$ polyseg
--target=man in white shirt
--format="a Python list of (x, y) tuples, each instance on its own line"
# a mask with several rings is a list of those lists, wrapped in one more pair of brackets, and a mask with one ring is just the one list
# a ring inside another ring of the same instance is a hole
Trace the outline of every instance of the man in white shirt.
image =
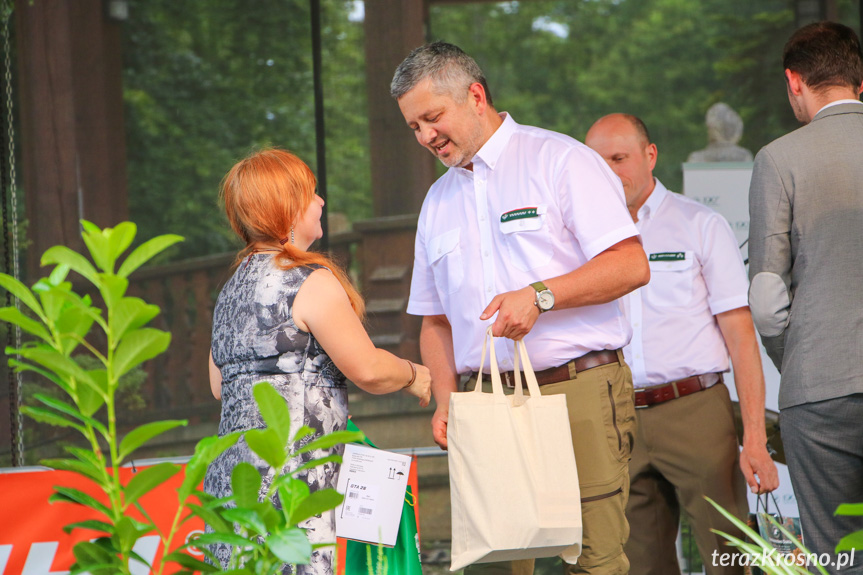
[[(744, 478), (754, 492), (765, 493), (778, 487), (777, 470), (766, 449), (764, 382), (759, 350), (747, 301), (748, 284), (744, 266), (732, 229), (720, 214), (690, 199), (670, 192), (652, 174), (658, 151), (641, 119), (629, 115), (613, 114), (599, 119), (589, 130), (585, 141), (607, 161), (623, 183), (628, 209), (642, 237), (651, 270), (650, 284), (624, 297), (625, 310), (634, 334), (624, 353), (633, 372), (638, 430), (630, 464), (631, 492), (626, 512), (632, 531), (625, 550), (632, 563), (631, 573), (663, 575), (680, 572), (675, 545), (682, 506), (692, 521), (692, 531), (708, 575), (744, 573), (740, 561), (719, 563), (719, 555), (730, 552), (722, 537), (710, 532), (711, 528), (742, 535), (703, 499), (710, 497), (743, 520), (748, 510)], [(731, 355), (744, 425), (743, 450), (738, 458), (738, 446), (730, 397), (721, 375), (728, 370)]]
[[(483, 73), (472, 59), (455, 46), (439, 42), (415, 49), (397, 69), (390, 89), (417, 141), (450, 168), (428, 191), (419, 219), (408, 313), (424, 316), (420, 338), (423, 361), (431, 370), (436, 408), (432, 421), (434, 440), (445, 449), (449, 399), (461, 376), (469, 376), (468, 389), (475, 384), (485, 330), (491, 322), (495, 336), (526, 340), (543, 394), (566, 393), (578, 466), (584, 528), (583, 552), (576, 565), (567, 566), (571, 573), (626, 574), (629, 566), (622, 548), (628, 534), (624, 511), (629, 485), (627, 467), (634, 424), (631, 377), (620, 350), (632, 334), (616, 299), (648, 281), (648, 265), (635, 228), (627, 213), (619, 181), (596, 153), (568, 136), (517, 124), (510, 115), (495, 111)], [(511, 564), (482, 564), (468, 568), (468, 572), (533, 573), (533, 561), (518, 561)], [(512, 369), (512, 346), (499, 339), (495, 343), (502, 370)], [(512, 386), (512, 373), (503, 378)]]
[[(783, 62), (789, 101), (797, 119), (805, 125), (765, 146), (756, 156), (750, 188), (750, 302), (755, 323), (769, 355), (781, 373), (779, 402), (782, 437), (792, 485), (799, 505), (804, 542), (813, 552), (831, 554), (841, 538), (863, 528), (860, 517), (833, 516), (839, 504), (863, 501), (863, 317), (863, 106), (858, 98), (863, 86), (863, 56), (859, 39), (852, 29), (837, 23), (823, 22), (805, 26), (793, 34), (784, 48)], [(859, 551), (855, 567), (846, 566), (840, 573), (863, 573)], [(831, 565), (826, 568), (833, 573), (841, 570)], [(839, 565), (841, 559), (834, 556), (830, 562)]]

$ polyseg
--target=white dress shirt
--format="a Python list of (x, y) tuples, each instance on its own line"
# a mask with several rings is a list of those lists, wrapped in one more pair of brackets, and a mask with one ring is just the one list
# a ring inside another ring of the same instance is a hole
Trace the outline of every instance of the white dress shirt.
[(691, 199), (668, 191), (658, 179), (655, 188), (639, 211), (637, 224), (649, 261), (651, 276), (649, 284), (624, 297), (624, 308), (633, 328), (632, 341), (624, 349), (625, 357), (632, 370), (635, 388), (654, 385), (704, 373), (729, 371), (728, 351), (714, 315), (747, 306), (748, 281), (740, 252), (733, 232), (723, 216)]
[[(495, 295), (524, 288), (530, 284), (569, 273), (615, 244), (638, 233), (627, 211), (620, 181), (598, 154), (570, 137), (534, 127), (518, 125), (508, 114), (502, 114), (503, 123), (473, 158), (473, 170), (450, 168), (431, 188), (420, 211), (408, 313), (416, 315), (446, 315), (452, 327), (456, 369), (460, 373), (478, 370), (485, 329), (494, 321), (481, 322), (478, 317)], [(621, 348), (628, 342), (631, 332), (618, 301), (605, 304), (543, 313), (525, 339), (535, 370), (561, 365), (592, 350)], [(512, 369), (512, 343), (499, 339), (496, 350), (501, 369)]]

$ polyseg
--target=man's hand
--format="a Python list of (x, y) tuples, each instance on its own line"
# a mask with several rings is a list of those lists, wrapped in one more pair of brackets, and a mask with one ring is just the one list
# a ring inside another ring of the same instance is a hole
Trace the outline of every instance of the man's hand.
[(744, 444), (740, 456), (740, 466), (750, 490), (759, 495), (774, 491), (779, 485), (778, 472), (774, 462), (770, 456), (764, 443), (751, 442), (744, 439)]
[(448, 406), (444, 406), (438, 405), (438, 406), (432, 418), (431, 422), (433, 437), (435, 441), (443, 450), (447, 450), (447, 435), (448, 413)]
[(480, 320), (487, 320), (496, 313), (498, 314), (492, 328), (493, 335), (497, 337), (505, 337), (515, 340), (521, 340), (532, 328), (540, 314), (539, 308), (535, 305), (536, 291), (533, 287), (529, 286), (522, 289), (501, 294), (495, 296), (480, 316)]

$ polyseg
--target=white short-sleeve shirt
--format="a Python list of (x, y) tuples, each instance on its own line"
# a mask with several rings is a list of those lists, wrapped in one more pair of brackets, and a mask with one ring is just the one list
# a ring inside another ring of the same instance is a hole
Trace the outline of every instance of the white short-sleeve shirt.
[(729, 359), (726, 345), (714, 315), (747, 306), (748, 279), (736, 239), (726, 219), (713, 210), (689, 198), (669, 192), (657, 179), (655, 189), (638, 212), (638, 226), (649, 261), (651, 276), (649, 284), (624, 297), (624, 308), (633, 328), (632, 341), (623, 349), (626, 359), (632, 370), (635, 388), (654, 385), (704, 373), (729, 371)]
[[(408, 313), (416, 315), (446, 315), (452, 327), (456, 369), (460, 373), (478, 370), (485, 330), (494, 320), (480, 321), (479, 316), (495, 295), (524, 288), (529, 284), (569, 273), (611, 246), (638, 233), (626, 208), (621, 182), (598, 154), (570, 137), (534, 127), (518, 125), (508, 114), (502, 114), (504, 122), (473, 158), (473, 170), (450, 168), (431, 188), (420, 211)], [(623, 348), (632, 333), (618, 300), (602, 305), (552, 311), (541, 315), (525, 340), (535, 370), (561, 365), (592, 350)], [(512, 343), (499, 340), (496, 351), (502, 369), (512, 369)]]

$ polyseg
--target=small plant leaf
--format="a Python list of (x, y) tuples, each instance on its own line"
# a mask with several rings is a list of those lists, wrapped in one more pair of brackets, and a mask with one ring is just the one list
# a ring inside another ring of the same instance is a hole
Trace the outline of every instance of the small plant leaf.
[(344, 443), (361, 442), (365, 439), (365, 435), (361, 432), (347, 431), (336, 431), (323, 436), (294, 451), (296, 455), (319, 449), (328, 449), (336, 445)]
[(180, 501), (185, 501), (203, 480), (209, 465), (214, 459), (237, 442), (241, 436), (241, 432), (235, 432), (221, 437), (206, 437), (199, 441), (195, 448), (195, 452), (187, 464), (183, 483), (179, 489), (178, 496)]
[(73, 502), (93, 509), (109, 517), (111, 514), (108, 507), (91, 496), (77, 489), (65, 487), (55, 486), (55, 493), (50, 496), (49, 502)]
[(67, 427), (77, 429), (81, 434), (87, 434), (84, 426), (78, 424), (48, 409), (37, 407), (25, 406), (20, 409), (23, 414), (41, 423), (59, 427)]
[(309, 426), (303, 425), (299, 429), (291, 440), (291, 444), (295, 444), (312, 435), (315, 433), (315, 430)]
[(134, 249), (121, 265), (117, 274), (123, 277), (127, 277), (134, 271), (153, 257), (176, 243), (183, 241), (183, 237), (178, 235), (169, 234), (155, 237)]
[(115, 262), (120, 255), (130, 246), (136, 236), (137, 228), (136, 224), (126, 221), (116, 225), (108, 236), (108, 240), (112, 262)]
[[(69, 383), (60, 378), (55, 374), (35, 365), (20, 362), (10, 358), (7, 363), (12, 367), (21, 372), (28, 371), (32, 371), (41, 375), (50, 381), (57, 385), (71, 397), (75, 393)], [(11, 348), (6, 348), (6, 353), (9, 357), (17, 352)]]
[(19, 310), (13, 307), (0, 308), (0, 321), (4, 321), (18, 326), (23, 330), (43, 340), (48, 343), (53, 343), (50, 334), (43, 324), (28, 317)]
[(309, 518), (320, 514), (336, 507), (343, 501), (344, 496), (334, 489), (322, 489), (312, 493), (293, 509), (289, 520), (291, 524), (297, 524)]
[(282, 507), (283, 516), (289, 521), (293, 515), (295, 510), (310, 494), (310, 490), (307, 483), (293, 478), (289, 476), (283, 476), (288, 478), (288, 480), (279, 482), (277, 489)]
[(234, 533), (232, 526), (219, 515), (216, 511), (197, 505), (189, 504), (188, 507), (194, 515), (204, 520), (215, 532), (224, 533)]
[(163, 559), (167, 562), (172, 562), (186, 568), (191, 572), (199, 571), (197, 572), (208, 573), (219, 572), (220, 568), (215, 565), (210, 564), (195, 558), (188, 554), (181, 551), (174, 551)]
[(47, 279), (48, 283), (53, 286), (57, 286), (65, 282), (66, 279), (71, 268), (68, 265), (63, 264), (55, 266)]
[(86, 529), (99, 532), (111, 536), (115, 531), (114, 526), (106, 522), (95, 520), (87, 520), (85, 521), (77, 522), (65, 525), (62, 530), (69, 535), (75, 529)]
[(155, 317), (160, 311), (158, 306), (146, 304), (142, 299), (130, 297), (124, 297), (117, 302), (113, 309), (109, 324), (115, 340), (121, 340), (128, 332), (142, 327)]
[(285, 452), (285, 444), (281, 442), (277, 433), (271, 429), (254, 429), (246, 432), (244, 436), (246, 442), (255, 453), (275, 469), (281, 469), (287, 459), (287, 455)]
[(104, 468), (93, 467), (89, 462), (85, 462), (75, 459), (44, 459), (39, 462), (45, 466), (53, 469), (73, 472), (93, 480), (101, 484), (105, 478), (104, 473)]
[(856, 516), (863, 515), (863, 503), (846, 503), (840, 505), (835, 512), (835, 515), (850, 516)]
[(103, 273), (99, 275), (99, 284), (100, 292), (106, 305), (109, 309), (113, 309), (116, 305), (124, 296), (128, 287), (128, 281), (126, 278), (111, 274)]
[(121, 462), (123, 460), (148, 441), (157, 436), (171, 429), (187, 425), (187, 420), (165, 420), (144, 424), (129, 432), (120, 443), (118, 456)]
[(55, 246), (48, 249), (43, 255), (41, 259), (41, 265), (61, 264), (66, 265), (74, 271), (87, 279), (95, 285), (98, 283), (97, 272), (94, 266), (82, 255), (64, 246)]
[(34, 399), (53, 409), (77, 419), (83, 423), (89, 425), (104, 434), (107, 434), (107, 430), (103, 424), (96, 419), (82, 413), (74, 407), (63, 401), (43, 394), (35, 394)]
[(180, 472), (181, 467), (175, 464), (168, 462), (163, 462), (142, 470), (135, 474), (125, 487), (124, 492), (125, 495), (124, 508), (135, 502), (142, 496)]
[(263, 382), (255, 385), (253, 389), (253, 394), (259, 410), (267, 427), (275, 432), (282, 446), (287, 445), (289, 437), (291, 420), (289, 408), (285, 400), (272, 385), (267, 382)]
[(849, 551), (853, 549), (859, 550), (863, 550), (863, 530), (857, 531), (845, 536), (840, 540), (835, 549), (836, 552)]
[(44, 321), (45, 316), (41, 306), (36, 298), (30, 290), (21, 282), (8, 274), (0, 273), (0, 286), (10, 292)]
[(250, 540), (234, 533), (204, 533), (197, 536), (190, 540), (190, 544), (200, 548), (203, 545), (207, 545), (219, 543), (223, 543), (241, 548), (250, 547), (254, 549), (263, 550), (262, 546), (254, 540)]
[(221, 513), (222, 517), (228, 521), (234, 522), (247, 530), (259, 535), (265, 535), (268, 531), (267, 527), (263, 520), (257, 512), (251, 509), (243, 508), (230, 508), (225, 510)]
[(234, 467), (231, 476), (231, 485), (233, 494), (237, 504), (240, 507), (247, 507), (258, 503), (261, 486), (262, 482), (260, 473), (254, 466), (246, 462), (241, 462)]
[(304, 531), (295, 527), (289, 527), (284, 530), (273, 533), (266, 538), (267, 545), (274, 555), (284, 562), (290, 564), (308, 564), (312, 551), (311, 545)]
[(118, 378), (143, 362), (163, 353), (167, 348), (171, 339), (170, 333), (152, 328), (143, 328), (129, 332), (117, 347), (114, 357), (113, 376)]
[[(139, 522), (128, 516), (125, 516), (116, 523), (116, 532), (120, 545), (120, 549), (132, 550), (137, 540), (142, 536), (154, 530), (156, 526)], [(139, 558), (139, 561), (146, 563), (144, 560)]]
[(293, 474), (297, 474), (303, 471), (329, 463), (333, 462), (334, 463), (340, 464), (343, 458), (339, 455), (333, 455), (322, 458), (312, 460), (301, 466), (297, 468), (292, 471)]

